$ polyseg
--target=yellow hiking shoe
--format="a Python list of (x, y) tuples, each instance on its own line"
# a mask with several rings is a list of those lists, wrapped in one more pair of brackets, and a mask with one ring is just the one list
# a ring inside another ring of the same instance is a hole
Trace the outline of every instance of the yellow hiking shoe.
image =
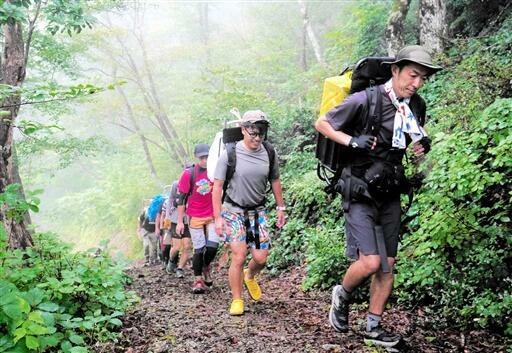
[(255, 277), (252, 279), (248, 279), (247, 276), (248, 269), (244, 269), (243, 274), (244, 272), (244, 283), (252, 299), (256, 301), (260, 300), (262, 294), (261, 291), (260, 287)]
[(233, 300), (230, 307), (229, 314), (235, 316), (243, 315), (244, 313), (244, 303), (243, 299), (233, 299)]

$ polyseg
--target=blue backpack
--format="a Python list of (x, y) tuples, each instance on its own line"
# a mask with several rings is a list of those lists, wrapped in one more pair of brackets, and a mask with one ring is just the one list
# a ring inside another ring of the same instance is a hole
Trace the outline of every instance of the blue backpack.
[(165, 201), (165, 197), (161, 194), (158, 194), (152, 198), (150, 205), (148, 206), (147, 213), (147, 218), (148, 218), (150, 222), (155, 222), (155, 221), (157, 214), (161, 208), (164, 201)]

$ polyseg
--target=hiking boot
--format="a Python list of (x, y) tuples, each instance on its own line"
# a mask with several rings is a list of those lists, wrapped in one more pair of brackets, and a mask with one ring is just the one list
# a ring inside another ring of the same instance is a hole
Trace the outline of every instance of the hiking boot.
[(396, 346), (400, 342), (402, 338), (400, 335), (389, 332), (385, 330), (380, 326), (378, 326), (369, 331), (364, 331), (364, 342), (367, 344), (371, 344), (384, 347), (390, 348)]
[(204, 281), (206, 286), (210, 287), (214, 284), (213, 283), (211, 276), (210, 265), (203, 267), (203, 271)]
[(243, 299), (233, 299), (230, 307), (229, 314), (233, 316), (239, 316), (244, 314), (244, 303)]
[(244, 275), (244, 283), (252, 299), (256, 301), (260, 300), (262, 294), (261, 289), (258, 283), (257, 282), (256, 278), (250, 279), (247, 278), (247, 275), (248, 269), (244, 269), (243, 273)]
[(184, 276), (184, 270), (181, 268), (177, 268), (175, 272), (176, 277), (179, 278), (184, 278), (185, 274)]
[(192, 290), (194, 294), (201, 294), (205, 292), (205, 286), (204, 282), (202, 278), (196, 278), (194, 281), (193, 285)]
[(169, 274), (171, 274), (175, 272), (176, 270), (177, 265), (174, 263), (170, 261), (169, 262), (166, 268), (166, 272)]
[(338, 332), (348, 332), (349, 325), (348, 324), (349, 304), (348, 300), (344, 299), (342, 295), (341, 296), (342, 286), (337, 284), (332, 291), (332, 302), (331, 307), (329, 313), (329, 321), (331, 326)]

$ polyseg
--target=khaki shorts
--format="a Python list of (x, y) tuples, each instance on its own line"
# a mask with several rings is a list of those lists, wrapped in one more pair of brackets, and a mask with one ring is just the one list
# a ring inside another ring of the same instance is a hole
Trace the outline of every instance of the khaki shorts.
[(201, 249), (207, 246), (212, 247), (217, 247), (221, 240), (216, 233), (215, 228), (214, 217), (190, 217), (189, 224), (190, 231), (193, 247), (195, 249)]

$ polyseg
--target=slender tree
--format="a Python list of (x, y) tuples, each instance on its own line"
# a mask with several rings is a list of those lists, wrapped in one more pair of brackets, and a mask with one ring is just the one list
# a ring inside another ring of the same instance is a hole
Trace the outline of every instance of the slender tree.
[[(319, 42), (311, 24), (309, 17), (307, 6), (303, 0), (298, 0), (299, 5), (303, 20), (303, 30), (307, 36), (312, 47), (316, 59), (319, 64), (325, 67), (326, 65), (322, 52)], [(304, 61), (305, 64), (305, 58)]]
[[(91, 18), (86, 15), (83, 3), (70, 0), (33, 1), (33, 3), (27, 1), (3, 0), (8, 6), (4, 7), (0, 19), (3, 31), (3, 53), (0, 69), (1, 83), (13, 88), (20, 87), (26, 78), (26, 71), (33, 34), (37, 27), (37, 23), (41, 16), (45, 15), (46, 27), (52, 34), (65, 29), (70, 34), (74, 32), (79, 32), (86, 27), (90, 27)], [(14, 88), (12, 94), (4, 98), (1, 103), (0, 128), (0, 193), (5, 192), (7, 186), (17, 181), (21, 182), (17, 170), (13, 165), (13, 130), (20, 107), (21, 97)], [(7, 205), (3, 204), (0, 208), (0, 221), (3, 225), (9, 237), (9, 246), (13, 248), (23, 248), (32, 245), (32, 240), (27, 228), (26, 219), (17, 220), (6, 217)]]
[(389, 18), (385, 34), (386, 38), (387, 46), (387, 51), (389, 56), (395, 56), (398, 51), (404, 46), (404, 24), (409, 8), (411, 0), (395, 0), (393, 6), (393, 10)]
[(432, 53), (436, 53), (442, 51), (444, 47), (444, 42), (447, 40), (448, 32), (447, 9), (445, 0), (420, 0), (419, 9), (419, 22), (420, 44), (424, 46), (426, 49)]

